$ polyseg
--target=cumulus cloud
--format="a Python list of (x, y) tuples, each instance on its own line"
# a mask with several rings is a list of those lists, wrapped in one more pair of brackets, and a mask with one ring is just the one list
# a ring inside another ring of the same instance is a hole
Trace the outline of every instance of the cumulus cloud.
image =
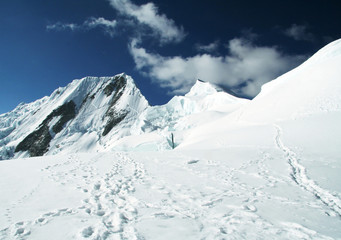
[(139, 41), (135, 39), (129, 45), (130, 52), (135, 62), (137, 69), (142, 73), (152, 78), (154, 82), (158, 83), (161, 87), (170, 89), (170, 94), (181, 94), (186, 93), (198, 78), (204, 80), (226, 87), (244, 96), (253, 97), (258, 94), (262, 85), (296, 66), (304, 60), (305, 56), (298, 55), (292, 56), (283, 54), (275, 47), (262, 47), (256, 46), (243, 39), (237, 38), (229, 41), (227, 46), (230, 53), (224, 56), (213, 56), (209, 54), (199, 54), (195, 56), (184, 58), (180, 56), (167, 57), (157, 54), (148, 52), (141, 46)]
[(284, 34), (298, 41), (315, 41), (315, 37), (312, 33), (308, 32), (308, 26), (304, 25), (300, 25), (294, 24), (292, 26), (284, 31)]
[(183, 28), (176, 26), (175, 22), (171, 19), (167, 18), (164, 14), (160, 14), (158, 8), (152, 3), (147, 3), (139, 6), (133, 3), (129, 0), (109, 0), (111, 6), (115, 8), (121, 15), (135, 19), (138, 23), (147, 26), (151, 29), (154, 34), (160, 38), (161, 43), (175, 42), (179, 42), (184, 39), (185, 35)]
[(95, 28), (100, 27), (107, 33), (111, 36), (113, 36), (115, 32), (115, 29), (117, 25), (117, 21), (115, 20), (109, 20), (102, 18), (104, 17), (96, 18), (92, 17), (87, 20), (81, 24), (67, 23), (63, 23), (59, 22), (46, 26), (47, 30), (53, 30), (60, 31), (69, 30), (73, 31), (80, 30), (87, 30)]

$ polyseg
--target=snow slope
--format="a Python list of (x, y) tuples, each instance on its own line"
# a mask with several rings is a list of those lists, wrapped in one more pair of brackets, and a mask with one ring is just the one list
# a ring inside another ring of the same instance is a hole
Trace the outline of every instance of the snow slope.
[(11, 112), (0, 115), (0, 159), (6, 159), (33, 156), (51, 155), (63, 153), (107, 151), (113, 148), (126, 151), (148, 149), (160, 150), (171, 149), (169, 138), (172, 132), (177, 132), (177, 142), (180, 143), (186, 131), (204, 122), (208, 122), (236, 109), (249, 101), (229, 95), (209, 83), (198, 81), (187, 95), (174, 97), (169, 103), (161, 106), (149, 106), (147, 101), (136, 87), (132, 78), (124, 74), (120, 74), (113, 77), (87, 77), (79, 80), (75, 80), (66, 87), (57, 89), (52, 95), (28, 104), (21, 104)]
[(290, 119), (294, 119), (319, 113), (323, 113), (341, 111), (341, 85), (340, 81), (341, 71), (341, 39), (331, 43), (319, 51), (300, 66), (293, 70), (264, 85), (259, 95), (247, 106), (239, 111), (238, 113), (241, 120), (256, 122), (270, 122)]
[[(314, 239), (341, 239), (341, 160), (341, 123), (339, 71), (341, 46), (339, 40), (322, 49), (304, 64), (264, 86), (260, 95), (251, 101), (243, 101), (224, 94), (211, 85), (198, 81), (187, 96), (173, 98), (167, 105), (147, 107), (134, 119), (128, 135), (117, 140), (107, 141), (100, 152), (75, 153), (19, 159), (0, 162), (0, 239)], [(171, 132), (180, 141), (175, 150), (166, 150), (167, 140)], [(25, 107), (18, 107), (16, 114), (20, 116), (25, 114)], [(43, 99), (35, 104), (44, 104)]]
[(74, 81), (67, 86), (56, 90), (49, 97), (45, 97), (32, 103), (20, 105), (11, 112), (0, 115), (0, 159), (5, 159), (32, 156), (49, 155), (59, 153), (102, 150), (106, 147), (105, 142), (114, 140), (130, 134), (130, 128), (134, 121), (139, 115), (144, 110), (149, 106), (147, 101), (136, 87), (132, 78), (124, 74), (120, 74), (113, 77), (88, 77)]
[(256, 146), (252, 147), (239, 146), (213, 151), (209, 150), (154, 152), (136, 153), (130, 152), (112, 152), (104, 153), (60, 155), (0, 162), (1, 186), (0, 239), (192, 239), (340, 239), (340, 217), (308, 191), (298, 186), (290, 177), (291, 171), (280, 149)]
[(174, 96), (167, 104), (159, 106), (152, 106), (144, 110), (132, 127), (133, 136), (128, 136), (110, 144), (116, 150), (134, 151), (149, 150), (162, 150), (171, 149), (171, 133), (175, 136), (176, 146), (182, 143), (184, 137), (195, 127), (208, 122), (215, 120), (228, 114), (239, 108), (250, 101), (249, 100), (238, 98), (224, 92), (217, 87), (207, 82), (202, 82), (200, 79), (195, 84), (185, 96)]
[[(200, 126), (188, 137), (184, 146), (203, 141), (203, 146), (212, 147), (218, 133), (222, 131), (230, 131), (234, 132), (238, 129), (255, 125), (273, 124), (278, 122), (293, 121), (318, 115), (323, 115), (327, 121), (331, 115), (341, 113), (341, 84), (340, 80), (341, 72), (341, 40), (337, 40), (323, 48), (300, 66), (270, 82), (264, 85), (259, 95), (254, 98), (253, 100), (220, 119)], [(341, 129), (337, 127), (336, 131)], [(244, 137), (240, 138), (244, 141)]]

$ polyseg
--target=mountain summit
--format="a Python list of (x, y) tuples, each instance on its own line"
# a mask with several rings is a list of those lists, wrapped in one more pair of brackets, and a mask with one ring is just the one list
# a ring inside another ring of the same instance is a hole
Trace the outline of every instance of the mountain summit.
[(173, 97), (166, 105), (150, 106), (128, 75), (120, 74), (113, 77), (97, 78), (89, 77), (74, 81), (64, 88), (59, 88), (49, 96), (28, 104), (21, 104), (11, 112), (0, 115), (0, 135), (1, 157), (5, 159), (31, 156), (54, 155), (0, 162), (0, 239), (198, 239), (340, 239), (341, 195), (341, 147), (341, 91), (340, 86), (341, 42), (337, 41), (328, 46), (299, 67), (265, 85), (260, 95), (252, 100), (239, 99), (224, 92), (209, 83), (197, 81), (187, 95)]
[[(87, 77), (75, 80), (65, 87), (57, 89), (49, 96), (28, 104), (21, 104), (12, 111), (0, 116), (0, 159), (40, 156), (62, 153), (101, 151), (115, 147), (119, 149), (126, 148), (122, 146), (122, 138), (155, 132), (152, 142), (153, 149), (165, 149), (169, 148), (166, 135), (171, 131), (188, 129), (194, 126), (193, 122), (189, 123), (184, 119), (195, 114), (210, 111), (230, 111), (238, 106), (244, 100), (236, 98), (218, 89), (209, 83), (198, 80), (186, 96), (176, 96), (165, 105), (151, 107), (130, 76), (123, 73), (112, 77)], [(147, 135), (143, 136), (139, 144), (145, 143)]]
[(40, 156), (46, 154), (55, 154), (59, 152), (80, 151), (86, 147), (90, 151), (95, 148), (102, 146), (102, 143), (119, 137), (123, 135), (129, 134), (129, 128), (140, 113), (146, 109), (149, 105), (136, 86), (132, 78), (124, 74), (120, 74), (113, 77), (87, 77), (74, 81), (65, 87), (56, 89), (49, 97), (45, 97), (32, 103), (20, 105), (11, 112), (4, 114), (0, 116), (0, 131), (1, 143), (0, 158), (4, 159), (8, 158), (30, 156)]
[[(140, 150), (160, 150), (169, 149), (182, 143), (201, 140), (206, 141), (212, 133), (242, 122), (257, 123), (273, 123), (281, 121), (296, 119), (313, 114), (340, 111), (340, 86), (339, 82), (341, 57), (341, 40), (337, 40), (323, 48), (300, 66), (270, 82), (264, 85), (260, 94), (252, 100), (243, 99), (232, 96), (211, 83), (198, 80), (186, 95), (173, 97), (167, 104), (159, 106), (150, 106), (135, 84), (132, 78), (124, 73), (111, 77), (87, 77), (75, 80), (65, 87), (57, 89), (49, 96), (28, 104), (21, 104), (11, 112), (0, 115), (0, 159), (4, 159), (50, 155), (61, 153), (65, 154), (77, 152), (93, 152), (111, 150), (135, 151)], [(200, 128), (192, 131), (196, 127)]]

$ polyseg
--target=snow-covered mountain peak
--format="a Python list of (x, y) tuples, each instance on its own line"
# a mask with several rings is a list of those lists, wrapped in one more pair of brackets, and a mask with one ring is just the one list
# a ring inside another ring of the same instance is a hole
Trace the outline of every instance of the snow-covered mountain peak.
[(136, 86), (132, 78), (123, 73), (112, 77), (87, 77), (73, 81), (65, 87), (61, 87), (56, 90), (49, 96), (28, 104), (22, 104), (12, 111), (0, 116), (0, 159), (6, 159), (15, 157), (34, 156), (42, 156), (40, 155), (83, 151), (89, 151), (103, 148), (106, 141), (118, 139), (130, 133), (129, 129), (136, 119), (149, 105)]
[[(222, 117), (224, 123), (228, 121), (240, 120), (244, 122), (268, 122), (273, 123), (281, 120), (294, 119), (311, 114), (335, 111), (341, 111), (341, 90), (340, 85), (341, 67), (341, 39), (328, 45), (299, 67), (264, 85), (260, 94), (251, 101), (235, 97), (225, 92), (213, 84), (198, 80), (186, 95), (173, 97), (167, 104), (159, 106), (150, 106), (135, 84), (131, 77), (123, 73), (110, 77), (87, 77), (73, 81), (65, 87), (60, 87), (50, 95), (32, 103), (22, 104), (12, 111), (8, 113), (0, 115), (0, 159), (47, 155), (60, 153), (101, 151), (115, 149), (133, 150), (146, 148), (156, 150), (165, 149), (171, 147), (167, 142), (171, 134), (175, 135), (178, 143), (183, 141), (185, 135), (195, 131), (195, 128), (218, 119)], [(212, 132), (208, 127), (203, 133)], [(207, 138), (206, 134), (203, 139)]]
[(93, 92), (94, 96), (97, 94), (103, 94), (108, 96), (114, 91), (119, 90), (118, 88), (126, 87), (130, 89), (136, 88), (134, 81), (130, 77), (123, 73), (114, 76), (106, 77), (97, 77), (89, 76), (79, 79), (75, 79), (69, 84), (65, 87), (59, 88), (53, 92), (50, 98), (52, 99), (57, 98), (61, 95), (63, 95), (63, 101), (66, 102), (71, 100), (75, 103), (77, 107), (81, 106), (84, 100), (84, 96)]
[[(198, 81), (187, 95), (174, 97), (166, 105), (150, 106), (129, 76), (122, 74), (111, 77), (88, 77), (76, 80), (65, 87), (58, 88), (50, 95), (31, 103), (18, 105), (13, 111), (0, 115), (0, 159), (23, 158), (10, 161), (0, 161), (0, 239), (161, 239), (341, 239), (341, 174), (341, 113), (340, 54), (326, 56), (323, 52), (319, 64), (301, 66), (266, 85), (259, 96), (252, 100), (239, 99), (224, 92), (215, 90), (211, 84)], [(303, 113), (304, 117), (291, 119)], [(25, 156), (43, 156), (30, 159)]]
[(208, 82), (207, 82), (201, 80), (199, 78), (190, 90), (185, 96), (188, 97), (200, 97), (209, 95), (222, 91), (220, 88)]
[[(153, 133), (153, 137), (148, 140), (158, 149), (170, 148), (167, 141), (168, 132), (179, 132), (190, 129), (219, 115), (230, 113), (244, 104), (247, 100), (237, 98), (228, 94), (212, 84), (198, 80), (189, 93), (184, 96), (175, 96), (165, 105), (151, 107), (130, 76), (123, 73), (112, 77), (85, 77), (73, 81), (65, 87), (61, 87), (55, 90), (51, 95), (32, 103), (21, 105), (11, 112), (0, 116), (1, 121), (7, 124), (0, 124), (0, 157), (4, 159), (31, 156), (37, 156), (61, 153), (101, 151), (114, 148), (121, 149), (123, 145), (128, 145), (123, 149), (135, 149), (131, 142), (122, 144), (122, 139), (127, 139), (131, 136), (142, 135), (140, 144), (144, 145), (148, 138), (146, 134)], [(178, 141), (180, 133), (176, 135)]]

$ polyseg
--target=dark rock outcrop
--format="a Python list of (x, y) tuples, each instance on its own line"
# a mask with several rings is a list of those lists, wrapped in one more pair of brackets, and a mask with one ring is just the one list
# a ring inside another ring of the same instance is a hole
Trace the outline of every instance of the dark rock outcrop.
[(52, 125), (52, 131), (55, 133), (59, 133), (67, 122), (75, 117), (76, 113), (75, 107), (76, 107), (73, 101), (69, 101), (56, 109), (46, 117), (46, 118), (40, 125), (37, 130), (36, 130), (31, 133), (20, 142), (15, 149), (15, 152), (24, 151), (28, 151), (31, 157), (44, 155), (49, 149), (50, 142), (52, 138), (49, 127), (49, 124), (54, 117), (60, 117), (56, 124)]
[(110, 82), (103, 90), (106, 95), (109, 96), (114, 92), (114, 94), (110, 102), (110, 104), (106, 113), (105, 116), (108, 119), (104, 127), (104, 129), (102, 135), (104, 136), (108, 134), (112, 129), (114, 127), (124, 119), (128, 113), (127, 111), (118, 111), (115, 107), (115, 105), (122, 95), (126, 86), (126, 79), (122, 76), (118, 77), (114, 77), (115, 82)]

